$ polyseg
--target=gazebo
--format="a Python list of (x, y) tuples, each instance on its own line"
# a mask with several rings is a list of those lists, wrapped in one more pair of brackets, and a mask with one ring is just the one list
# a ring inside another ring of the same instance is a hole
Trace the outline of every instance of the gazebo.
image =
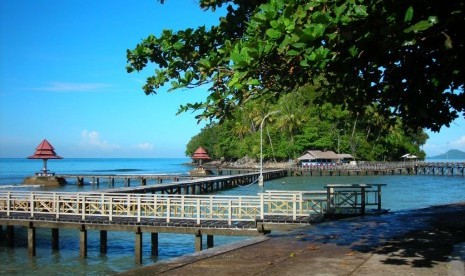
[(211, 159), (205, 150), (200, 146), (194, 153), (191, 158), (195, 161), (198, 161), (198, 167), (190, 171), (189, 174), (192, 176), (206, 176), (211, 175), (214, 173), (210, 170), (204, 169), (202, 166), (202, 161), (205, 160), (209, 160)]
[(62, 159), (62, 157), (57, 155), (54, 150), (54, 148), (45, 138), (37, 147), (35, 153), (27, 158), (30, 159), (42, 159), (43, 161), (43, 167), (42, 172), (43, 170), (43, 176), (47, 176), (48, 175), (47, 162), (48, 159)]
[(194, 161), (198, 160), (199, 162), (199, 166), (200, 168), (202, 164), (202, 160), (209, 160), (211, 159), (207, 153), (203, 148), (204, 147), (199, 147), (194, 153), (192, 156), (192, 158)]

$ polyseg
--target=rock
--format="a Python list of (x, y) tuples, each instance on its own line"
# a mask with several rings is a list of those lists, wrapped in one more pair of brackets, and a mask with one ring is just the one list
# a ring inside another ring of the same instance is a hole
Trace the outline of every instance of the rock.
[(58, 177), (54, 176), (31, 176), (33, 177), (28, 177), (24, 179), (23, 184), (28, 185), (32, 185), (51, 186), (59, 186), (65, 184), (66, 184), (66, 182), (65, 178)]

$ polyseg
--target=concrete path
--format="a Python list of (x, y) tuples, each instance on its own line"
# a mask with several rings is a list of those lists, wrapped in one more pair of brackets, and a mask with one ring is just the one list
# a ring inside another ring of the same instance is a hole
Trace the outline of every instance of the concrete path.
[(214, 248), (168, 261), (122, 273), (122, 275), (262, 275), (270, 276), (275, 275), (422, 275), (465, 275), (465, 203), (440, 206), (406, 212), (392, 213), (386, 215), (347, 219), (322, 223), (314, 226), (298, 229), (291, 232), (271, 235), (260, 239), (248, 240), (237, 244)]

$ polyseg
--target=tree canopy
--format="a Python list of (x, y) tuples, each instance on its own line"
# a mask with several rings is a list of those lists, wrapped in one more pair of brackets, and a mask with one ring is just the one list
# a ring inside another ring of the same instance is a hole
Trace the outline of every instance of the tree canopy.
[(375, 104), (379, 115), (393, 122), (400, 118), (404, 124), (414, 129), (418, 127), (439, 131), (442, 126), (448, 126), (456, 118), (465, 112), (464, 76), (465, 52), (464, 46), (465, 28), (464, 2), (451, 0), (438, 1), (430, 0), (415, 0), (411, 1), (393, 0), (377, 1), (349, 0), (289, 1), (278, 0), (199, 0), (199, 8), (209, 11), (227, 5), (227, 14), (221, 18), (218, 24), (208, 29), (204, 26), (177, 31), (165, 30), (157, 37), (151, 34), (133, 49), (127, 51), (127, 72), (143, 70), (149, 63), (155, 63), (156, 68), (143, 87), (145, 94), (156, 93), (161, 86), (169, 84), (171, 90), (208, 85), (210, 95), (202, 102), (188, 103), (180, 108), (180, 112), (192, 109), (201, 111), (198, 119), (215, 119), (224, 120), (249, 101), (259, 99), (265, 102), (272, 102), (307, 85), (318, 85), (322, 89), (317, 100), (321, 103), (335, 104), (356, 114)]
[(220, 124), (213, 122), (191, 139), (186, 148), (186, 155), (191, 156), (199, 146), (203, 146), (214, 160), (222, 159), (233, 160), (248, 156), (254, 158), (260, 158), (260, 125), (266, 114), (273, 114), (265, 119), (263, 131), (263, 155), (266, 160), (285, 160), (298, 158), (306, 149), (330, 150), (341, 153), (349, 153), (358, 160), (398, 160), (406, 153), (412, 153), (422, 158), (426, 155), (420, 148), (428, 137), (420, 128), (414, 129), (404, 126), (399, 118), (389, 125), (379, 113), (376, 106), (369, 106), (362, 113), (354, 114), (340, 106), (329, 103), (321, 104), (314, 104), (320, 93), (314, 91), (316, 87), (305, 86), (293, 93), (286, 94), (273, 104), (259, 100), (252, 100), (233, 111), (234, 119), (226, 119)]

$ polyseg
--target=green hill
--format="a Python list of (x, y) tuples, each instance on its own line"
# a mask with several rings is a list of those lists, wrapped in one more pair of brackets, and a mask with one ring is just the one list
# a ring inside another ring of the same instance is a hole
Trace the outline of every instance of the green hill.
[(428, 159), (465, 159), (465, 152), (456, 149), (452, 149), (447, 152), (436, 156), (428, 157)]

